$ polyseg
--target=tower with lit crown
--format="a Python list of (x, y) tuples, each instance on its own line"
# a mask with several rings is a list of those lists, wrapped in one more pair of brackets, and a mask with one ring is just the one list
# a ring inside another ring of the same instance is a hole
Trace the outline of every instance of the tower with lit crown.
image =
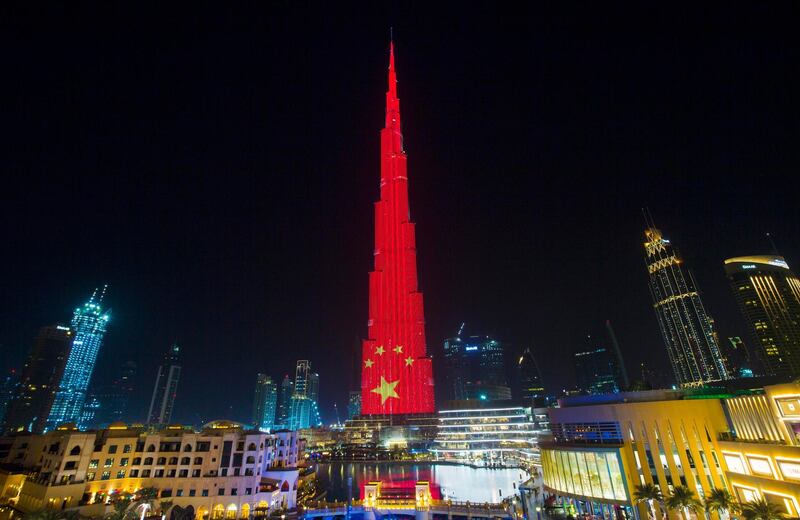
[(102, 304), (106, 289), (105, 286), (98, 299), (96, 291), (86, 303), (75, 310), (71, 324), (73, 337), (63, 374), (56, 391), (45, 429), (50, 431), (63, 423), (77, 423), (81, 416), (86, 398), (86, 393), (111, 312), (102, 310)]
[(404, 149), (392, 42), (390, 50), (385, 126), (381, 131), (381, 161), (380, 200), (375, 203), (375, 233), (374, 270), (369, 273), (369, 306), (368, 335), (362, 345), (362, 386), (361, 414), (367, 415), (425, 414), (434, 412), (432, 363), (426, 352), (422, 293), (418, 290), (415, 237), (415, 225), (410, 218), (408, 195), (407, 159)]
[(729, 379), (729, 375), (716, 340), (711, 320), (704, 308), (697, 286), (690, 272), (686, 269), (670, 241), (666, 239), (650, 218), (645, 214), (647, 226), (645, 233), (646, 240), (644, 244), (646, 262), (653, 305), (677, 382), (680, 386), (691, 386)]

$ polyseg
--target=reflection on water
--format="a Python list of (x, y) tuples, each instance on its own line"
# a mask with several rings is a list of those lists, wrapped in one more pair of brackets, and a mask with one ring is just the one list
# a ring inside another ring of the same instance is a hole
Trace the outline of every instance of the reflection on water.
[(317, 474), (322, 488), (327, 490), (327, 501), (347, 501), (347, 476), (353, 476), (352, 495), (354, 499), (362, 498), (364, 484), (373, 481), (381, 481), (387, 487), (398, 489), (409, 488), (413, 495), (414, 482), (421, 480), (429, 480), (434, 498), (442, 498), (457, 501), (486, 502), (498, 502), (516, 492), (515, 486), (527, 478), (521, 469), (494, 469), (432, 463), (362, 462), (317, 463)]

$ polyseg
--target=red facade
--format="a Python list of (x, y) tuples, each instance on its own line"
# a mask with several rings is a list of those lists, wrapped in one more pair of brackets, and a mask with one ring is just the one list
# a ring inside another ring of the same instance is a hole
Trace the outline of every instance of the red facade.
[(426, 352), (422, 293), (418, 291), (416, 261), (415, 224), (410, 221), (408, 195), (407, 158), (403, 148), (399, 103), (397, 96), (393, 46), (390, 46), (389, 83), (386, 99), (386, 121), (381, 133), (381, 166), (380, 199), (375, 205), (375, 236), (374, 269), (369, 275), (369, 307), (368, 338), (362, 342), (362, 415), (434, 413), (432, 362)]

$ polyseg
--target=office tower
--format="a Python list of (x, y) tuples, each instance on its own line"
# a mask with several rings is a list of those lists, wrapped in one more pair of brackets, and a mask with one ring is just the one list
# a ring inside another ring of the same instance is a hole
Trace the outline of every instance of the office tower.
[(443, 377), (445, 381), (447, 399), (456, 400), (476, 399), (481, 400), (507, 400), (511, 398), (511, 392), (505, 372), (504, 348), (502, 343), (487, 336), (471, 336), (467, 337), (458, 336), (444, 340), (443, 372)]
[(275, 425), (277, 402), (277, 387), (271, 377), (264, 374), (258, 373), (257, 377), (254, 400), (252, 424), (255, 428), (267, 431), (272, 430)]
[(348, 406), (348, 419), (353, 419), (361, 414), (361, 391), (352, 391), (349, 393)]
[(278, 405), (276, 420), (276, 429), (284, 429), (289, 427), (289, 421), (291, 410), (291, 399), (293, 395), (293, 382), (287, 373), (284, 378), (281, 384)]
[(163, 362), (159, 367), (150, 404), (148, 415), (148, 424), (156, 424), (160, 425), (169, 424), (172, 415), (177, 388), (181, 373), (181, 367), (179, 361), (180, 348), (177, 344), (173, 344), (168, 350), (164, 356)]
[(672, 245), (653, 224), (651, 216), (645, 215), (647, 226), (645, 232), (646, 240), (644, 244), (646, 263), (649, 275), (649, 285), (659, 325), (677, 383), (682, 386), (698, 385), (730, 378), (716, 342), (712, 325), (703, 305), (696, 283)]
[(58, 385), (63, 375), (73, 336), (71, 330), (67, 327), (56, 325), (41, 328), (34, 340), (33, 346), (22, 370), (19, 383), (8, 405), (3, 429), (7, 431), (25, 430), (40, 433), (45, 429)]
[(591, 336), (587, 336), (587, 348), (574, 353), (574, 362), (577, 386), (580, 391), (592, 394), (616, 393), (620, 391), (621, 381), (620, 372), (616, 360), (616, 356), (607, 349), (597, 344)]
[(747, 346), (741, 337), (735, 336), (733, 337), (728, 337), (726, 341), (720, 344), (722, 354), (731, 377), (738, 378), (744, 378), (753, 377), (756, 375), (754, 370), (755, 366), (754, 360)]
[(310, 372), (310, 362), (307, 360), (297, 360), (294, 386), (294, 394), (306, 396), (307, 394), (307, 389)]
[(0, 432), (2, 434), (3, 426), (7, 411), (11, 402), (17, 394), (19, 386), (19, 375), (15, 369), (11, 369), (4, 378), (0, 381)]
[(434, 409), (432, 363), (426, 352), (425, 329), (422, 293), (418, 290), (416, 261), (415, 228), (410, 219), (406, 154), (404, 150), (394, 60), (393, 45), (391, 45), (389, 63), (385, 126), (381, 131), (381, 165), (380, 200), (374, 205), (375, 227), (374, 270), (369, 273), (369, 305), (368, 334), (362, 345), (362, 415), (386, 415), (432, 413)]
[(296, 372), (294, 386), (294, 392), (290, 400), (289, 429), (301, 429), (319, 425), (321, 423), (318, 404), (319, 390), (319, 374), (311, 372), (310, 363), (308, 360), (298, 360), (296, 367)]
[(106, 285), (98, 298), (97, 289), (86, 303), (75, 310), (71, 324), (72, 334), (72, 341), (65, 367), (54, 398), (46, 424), (45, 429), (50, 430), (64, 423), (78, 423), (82, 413), (87, 391), (110, 316), (110, 311), (104, 311), (102, 305), (107, 287)]
[(545, 393), (541, 378), (541, 374), (535, 359), (529, 348), (525, 348), (517, 363), (517, 368), (521, 389), (521, 395), (523, 406), (543, 407), (545, 404)]
[(767, 374), (789, 379), (800, 375), (800, 281), (791, 270), (783, 257), (771, 255), (732, 257), (724, 261), (725, 272), (741, 312), (749, 328), (753, 345)]
[(79, 429), (84, 430), (95, 428), (97, 424), (97, 418), (101, 412), (101, 403), (97, 395), (91, 393), (87, 395), (78, 423)]
[[(98, 400), (91, 423), (85, 426), (98, 427), (105, 427), (115, 422), (130, 422), (128, 409), (133, 392), (138, 366), (132, 361), (126, 361), (120, 366), (116, 375), (111, 383), (99, 386), (93, 395)], [(88, 419), (88, 413), (84, 414)]]
[(319, 374), (314, 372), (315, 373), (309, 373), (307, 383), (306, 395), (313, 401), (318, 402), (319, 398)]

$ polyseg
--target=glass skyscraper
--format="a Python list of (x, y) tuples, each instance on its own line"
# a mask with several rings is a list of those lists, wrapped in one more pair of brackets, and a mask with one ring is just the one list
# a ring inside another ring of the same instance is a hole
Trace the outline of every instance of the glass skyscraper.
[(511, 392), (505, 370), (504, 346), (501, 342), (487, 336), (475, 336), (463, 337), (459, 335), (454, 338), (446, 339), (444, 343), (444, 376), (447, 399), (454, 400), (506, 400), (511, 399)]
[(646, 218), (648, 226), (645, 231), (646, 240), (644, 244), (646, 264), (649, 275), (649, 285), (655, 312), (677, 383), (682, 386), (701, 385), (705, 383), (728, 379), (729, 375), (718, 346), (711, 321), (704, 308), (696, 283), (671, 244), (655, 226), (650, 218)]
[(319, 374), (311, 372), (310, 363), (308, 360), (298, 360), (296, 367), (296, 373), (294, 385), (294, 392), (290, 400), (289, 425), (289, 429), (295, 430), (317, 426), (321, 423), (318, 404), (319, 392)]
[(268, 430), (272, 430), (275, 425), (277, 402), (277, 386), (269, 375), (258, 373), (254, 398), (253, 417), (252, 422), (255, 429)]
[(574, 352), (574, 362), (577, 386), (580, 391), (590, 394), (597, 394), (616, 393), (620, 391), (621, 387), (620, 371), (614, 354), (606, 348), (597, 344), (589, 335), (587, 339), (589, 349)]
[(172, 414), (177, 393), (177, 388), (181, 373), (181, 367), (179, 361), (180, 348), (177, 344), (173, 344), (168, 350), (164, 356), (163, 362), (159, 367), (148, 413), (148, 424), (158, 424), (163, 425), (168, 424), (171, 420)]
[(105, 286), (98, 298), (96, 290), (87, 302), (75, 310), (71, 324), (73, 339), (62, 377), (54, 398), (46, 425), (46, 430), (51, 430), (63, 423), (79, 423), (86, 399), (86, 394), (110, 316), (110, 311), (103, 311), (102, 303), (107, 286)]
[(761, 255), (731, 258), (724, 261), (725, 272), (739, 307), (750, 329), (753, 344), (766, 373), (772, 375), (790, 378), (800, 376), (800, 280), (790, 269), (784, 258), (780, 256)]

